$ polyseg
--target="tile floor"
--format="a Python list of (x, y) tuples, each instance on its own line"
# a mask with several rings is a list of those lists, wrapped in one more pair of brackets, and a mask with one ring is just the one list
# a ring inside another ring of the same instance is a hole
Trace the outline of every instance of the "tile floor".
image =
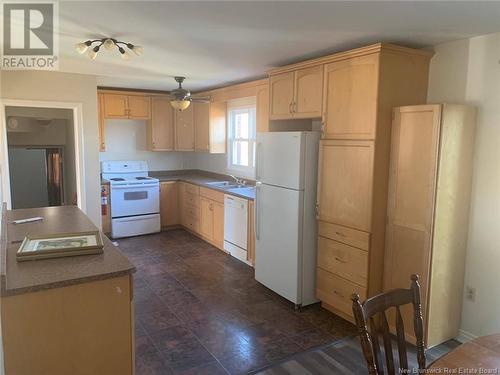
[(120, 248), (138, 268), (135, 278), (136, 347), (136, 374), (197, 374), (243, 374), (262, 368), (299, 352), (355, 334), (354, 326), (316, 305), (304, 308), (301, 312), (295, 312), (292, 304), (255, 281), (252, 268), (240, 262), (183, 230), (175, 230), (158, 234), (119, 240)]

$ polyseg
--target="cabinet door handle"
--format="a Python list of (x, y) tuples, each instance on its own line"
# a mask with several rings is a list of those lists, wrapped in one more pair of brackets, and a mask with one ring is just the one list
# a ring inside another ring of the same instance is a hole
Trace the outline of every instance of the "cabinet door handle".
[(298, 112), (297, 111), (297, 104), (294, 100), (293, 105), (293, 107), (292, 108), (294, 113)]
[(335, 290), (334, 289), (333, 293), (340, 297), (345, 299), (345, 295)]
[(316, 220), (317, 218), (319, 221), (320, 217), (320, 207), (318, 203), (317, 203), (315, 207)]
[(341, 237), (345, 237), (346, 235), (344, 233), (337, 231), (334, 233)]
[(289, 107), (289, 113), (293, 113), (293, 102), (294, 101), (290, 102)]
[(346, 263), (348, 262), (344, 260), (336, 256), (335, 255), (334, 259), (339, 262), (342, 263)]

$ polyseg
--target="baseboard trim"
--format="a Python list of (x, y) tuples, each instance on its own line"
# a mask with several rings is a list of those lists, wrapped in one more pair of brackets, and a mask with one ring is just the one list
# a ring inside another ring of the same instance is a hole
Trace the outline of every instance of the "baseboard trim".
[(478, 337), (478, 336), (471, 333), (467, 331), (460, 329), (459, 332), (459, 334), (455, 339), (460, 342), (463, 343), (470, 341)]

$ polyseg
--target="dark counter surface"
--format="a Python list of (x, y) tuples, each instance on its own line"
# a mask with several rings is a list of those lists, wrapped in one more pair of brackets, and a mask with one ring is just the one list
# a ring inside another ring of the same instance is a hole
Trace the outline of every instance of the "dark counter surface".
[[(2, 240), (0, 246), (0, 296), (6, 296), (32, 292), (110, 278), (122, 276), (135, 272), (135, 268), (128, 259), (106, 236), (102, 234), (104, 246), (103, 254), (87, 255), (50, 259), (17, 262), (16, 253), (27, 233), (34, 234), (69, 233), (98, 230), (97, 228), (83, 212), (77, 206), (63, 206), (28, 209), (22, 209), (6, 211), (2, 216)], [(43, 221), (15, 225), (11, 221), (38, 216), (44, 217)]]
[(148, 173), (152, 177), (158, 178), (160, 182), (165, 181), (181, 181), (212, 189), (243, 198), (251, 200), (255, 200), (255, 190), (253, 185), (249, 185), (248, 188), (228, 189), (221, 188), (210, 185), (206, 183), (220, 181), (228, 181), (233, 180), (229, 176), (198, 170), (181, 170), (179, 171), (152, 171)]
[[(171, 171), (150, 171), (148, 176), (158, 178), (160, 182), (177, 181), (181, 181), (201, 186), (250, 200), (255, 200), (255, 187), (251, 184), (246, 188), (230, 189), (226, 189), (212, 186), (206, 183), (220, 181), (230, 181), (232, 178), (226, 175), (199, 170), (175, 170)], [(110, 183), (104, 179), (101, 183), (105, 184)]]

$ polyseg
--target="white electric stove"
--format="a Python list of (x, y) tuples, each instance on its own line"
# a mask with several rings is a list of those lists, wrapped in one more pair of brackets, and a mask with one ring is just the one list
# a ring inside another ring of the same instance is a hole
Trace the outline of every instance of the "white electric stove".
[(133, 236), (151, 233), (159, 232), (161, 228), (159, 209), (159, 180), (148, 176), (148, 166), (146, 161), (103, 161), (101, 165), (102, 178), (110, 182), (111, 224), (111, 237), (116, 238)]

